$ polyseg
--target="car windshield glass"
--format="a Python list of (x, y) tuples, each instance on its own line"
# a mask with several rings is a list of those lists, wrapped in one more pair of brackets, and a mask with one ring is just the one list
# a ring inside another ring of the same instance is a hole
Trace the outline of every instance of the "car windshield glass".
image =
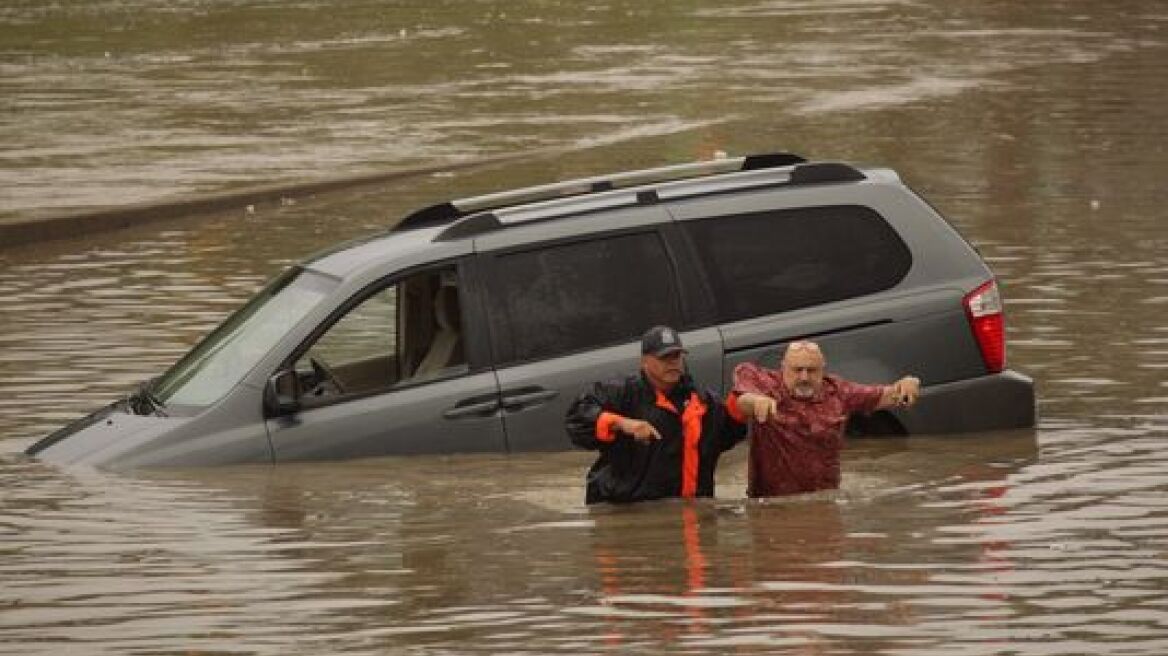
[(205, 406), (221, 398), (244, 377), (277, 342), (315, 306), (319, 303), (336, 284), (331, 278), (298, 268), (292, 268), (277, 277), (250, 301), (237, 311), (205, 338), (157, 381), (153, 388), (154, 396), (164, 403), (187, 406)]

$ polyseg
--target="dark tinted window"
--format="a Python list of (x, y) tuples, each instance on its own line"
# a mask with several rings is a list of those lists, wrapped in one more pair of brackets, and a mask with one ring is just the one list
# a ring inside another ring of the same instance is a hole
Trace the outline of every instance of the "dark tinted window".
[(731, 321), (856, 297), (892, 287), (907, 274), (911, 261), (910, 253), (900, 238), (875, 211), (860, 206), (836, 206), (764, 212), (686, 222), (686, 226), (703, 260), (717, 298), (720, 321)]
[(675, 276), (660, 239), (656, 234), (635, 234), (557, 245), (534, 250), (506, 254), (498, 257), (493, 313), (499, 313), (500, 347), (504, 357), (514, 361), (531, 360), (636, 339), (650, 326), (658, 324), (676, 325), (678, 310)]

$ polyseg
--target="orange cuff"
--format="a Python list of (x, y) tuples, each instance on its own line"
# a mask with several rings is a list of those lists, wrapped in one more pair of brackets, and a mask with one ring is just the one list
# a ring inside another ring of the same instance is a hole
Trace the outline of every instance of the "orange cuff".
[(725, 402), (725, 406), (730, 416), (735, 422), (744, 424), (747, 423), (748, 419), (742, 412), (738, 404), (738, 393), (732, 392), (727, 395)]
[(596, 436), (600, 441), (607, 442), (611, 442), (616, 439), (615, 426), (623, 417), (614, 413), (605, 411), (600, 413), (597, 420), (595, 432)]

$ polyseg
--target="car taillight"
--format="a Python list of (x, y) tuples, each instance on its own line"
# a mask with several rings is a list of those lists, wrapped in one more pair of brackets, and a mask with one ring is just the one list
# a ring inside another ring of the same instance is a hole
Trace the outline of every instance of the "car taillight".
[(1002, 301), (995, 281), (991, 279), (965, 296), (963, 302), (972, 330), (986, 366), (991, 373), (1001, 372), (1005, 366), (1005, 332)]

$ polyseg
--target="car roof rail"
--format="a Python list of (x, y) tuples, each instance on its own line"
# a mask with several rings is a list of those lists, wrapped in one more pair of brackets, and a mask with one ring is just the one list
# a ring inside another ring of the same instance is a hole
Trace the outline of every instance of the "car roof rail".
[(434, 237), (433, 241), (446, 241), (474, 236), (516, 225), (591, 213), (598, 210), (635, 205), (648, 205), (663, 201), (739, 191), (754, 188), (795, 185), (799, 186), (826, 183), (860, 182), (869, 178), (865, 173), (851, 165), (839, 162), (809, 162), (794, 165), (785, 179), (754, 175), (738, 181), (733, 187), (704, 185), (699, 182), (690, 184), (692, 177), (671, 181), (652, 188), (635, 190), (635, 194), (605, 194), (594, 199), (584, 198), (576, 200), (573, 196), (557, 197), (528, 205), (520, 204), (499, 213), (492, 211), (482, 211), (471, 213), (463, 218), (452, 221), (447, 228)]
[(803, 156), (787, 152), (775, 152), (734, 157), (721, 157), (708, 160), (623, 172), (546, 184), (470, 197), (432, 205), (411, 213), (396, 226), (394, 230), (439, 226), (464, 216), (520, 204), (578, 196), (614, 190), (619, 188), (709, 176), (727, 173), (793, 166), (807, 161)]
[(845, 163), (837, 162), (813, 162), (799, 165), (794, 168), (789, 179), (789, 184), (804, 184), (850, 182), (864, 180), (868, 177), (862, 172), (853, 166)]

